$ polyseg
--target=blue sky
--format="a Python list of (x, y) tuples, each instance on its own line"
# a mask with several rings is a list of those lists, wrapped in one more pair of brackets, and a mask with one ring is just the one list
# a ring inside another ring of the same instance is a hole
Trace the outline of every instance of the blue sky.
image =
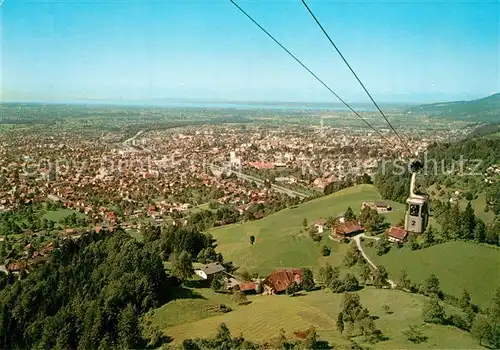
[[(121, 100), (143, 100), (173, 98), (273, 101), (338, 101), (226, 0), (171, 1), (125, 0), (91, 1), (5, 0), (1, 7), (2, 81), (2, 100), (53, 101), (94, 99)], [(461, 2), (457, 1), (319, 1), (309, 0), (308, 3), (376, 99), (382, 101), (424, 101), (479, 97), (500, 91), (500, 6), (498, 1)], [(343, 97), (352, 102), (368, 101), (363, 91), (311, 18), (299, 0), (277, 1), (250, 0), (238, 2), (246, 10)]]

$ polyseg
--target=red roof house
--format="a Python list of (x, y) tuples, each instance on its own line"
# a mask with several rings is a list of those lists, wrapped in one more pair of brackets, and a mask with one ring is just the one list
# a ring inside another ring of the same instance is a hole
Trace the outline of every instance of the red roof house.
[(269, 294), (279, 293), (284, 291), (293, 283), (301, 283), (303, 280), (303, 274), (301, 269), (295, 268), (293, 269), (280, 269), (276, 270), (269, 275), (263, 282), (264, 288), (268, 290)]
[(358, 222), (354, 221), (350, 221), (346, 222), (340, 223), (339, 224), (335, 226), (332, 230), (335, 235), (339, 236), (348, 237), (364, 232), (364, 229)]
[(257, 284), (254, 282), (244, 282), (240, 284), (239, 285), (239, 290), (243, 292), (247, 292), (254, 291), (257, 289)]
[(404, 242), (408, 234), (408, 233), (404, 228), (400, 227), (389, 227), (391, 228), (387, 231), (388, 239), (393, 242)]

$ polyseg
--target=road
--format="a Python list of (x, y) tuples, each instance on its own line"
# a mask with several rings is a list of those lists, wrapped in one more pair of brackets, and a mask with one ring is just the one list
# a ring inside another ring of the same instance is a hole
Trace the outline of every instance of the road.
[[(373, 269), (377, 270), (377, 267), (364, 251), (361, 244), (361, 238), (370, 239), (376, 240), (376, 241), (380, 239), (379, 237), (372, 237), (366, 236), (365, 237), (364, 232), (353, 237), (356, 243), (358, 249), (361, 253), (364, 259), (371, 265)], [(387, 279), (388, 283), (390, 284), (391, 288), (395, 288), (397, 284), (393, 281), (389, 279)]]
[[(302, 193), (298, 192), (294, 190), (279, 186), (273, 183), (270, 187), (278, 192), (286, 194), (292, 197), (298, 197), (302, 199), (307, 198), (308, 196)], [(254, 176), (245, 174), (231, 169), (231, 172), (235, 174), (237, 177), (247, 181), (253, 181), (258, 184), (263, 185), (264, 185), (264, 180), (258, 178)], [(226, 169), (220, 166), (216, 165), (212, 165), (212, 168), (219, 171), (224, 171), (228, 169)]]
[(135, 135), (130, 138), (125, 140), (124, 142), (123, 140), (123, 144), (126, 144), (132, 141), (138, 137), (143, 133), (145, 132), (145, 130), (142, 130), (138, 131)]
[(135, 135), (128, 139), (127, 139), (121, 143), (130, 150), (134, 149), (128, 144), (130, 143), (135, 139), (145, 132), (145, 130), (139, 130)]

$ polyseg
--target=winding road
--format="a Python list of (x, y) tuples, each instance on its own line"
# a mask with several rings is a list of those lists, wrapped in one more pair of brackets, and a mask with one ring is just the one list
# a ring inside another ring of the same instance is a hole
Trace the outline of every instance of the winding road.
[[(364, 232), (353, 237), (356, 243), (358, 249), (361, 253), (364, 259), (371, 265), (373, 269), (377, 270), (377, 266), (370, 259), (363, 249), (361, 243), (361, 238), (372, 239), (376, 241), (377, 241), (381, 238), (377, 237), (374, 237), (366, 236), (365, 237)], [(387, 279), (388, 282), (393, 290), (396, 286), (396, 283), (393, 281), (389, 279)]]

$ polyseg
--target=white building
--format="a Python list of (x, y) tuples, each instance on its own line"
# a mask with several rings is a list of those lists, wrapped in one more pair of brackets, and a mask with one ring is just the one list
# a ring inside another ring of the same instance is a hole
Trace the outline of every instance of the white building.
[(201, 278), (206, 280), (208, 279), (215, 274), (225, 271), (225, 268), (218, 262), (214, 262), (216, 263), (211, 263), (202, 265), (195, 269), (195, 274), (199, 276)]

